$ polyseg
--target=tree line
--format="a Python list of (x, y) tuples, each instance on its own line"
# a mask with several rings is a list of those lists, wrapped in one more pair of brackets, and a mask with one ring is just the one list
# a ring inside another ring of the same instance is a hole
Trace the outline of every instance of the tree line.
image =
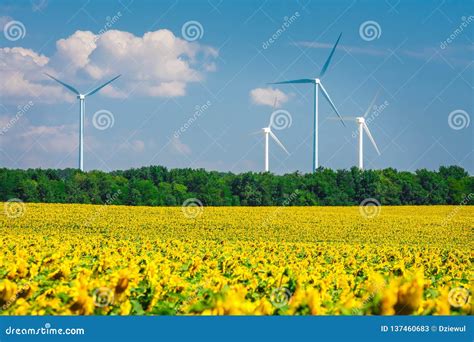
[(109, 204), (159, 206), (179, 206), (187, 199), (194, 198), (209, 206), (270, 206), (287, 205), (302, 206), (323, 205), (336, 206), (359, 205), (364, 199), (373, 198), (385, 205), (429, 205), (452, 204), (474, 204), (474, 178), (459, 166), (440, 167), (438, 171), (419, 169), (414, 172), (400, 171), (390, 168), (379, 170), (360, 170), (354, 167), (349, 170), (336, 170), (321, 168), (315, 173), (303, 174), (298, 172), (282, 175), (249, 172), (238, 174), (227, 172), (207, 171), (203, 169), (170, 169), (160, 166), (151, 166), (134, 169), (109, 172), (96, 171), (84, 172), (74, 169), (57, 170), (53, 169), (0, 169), (0, 201), (7, 201), (15, 197), (25, 202)]

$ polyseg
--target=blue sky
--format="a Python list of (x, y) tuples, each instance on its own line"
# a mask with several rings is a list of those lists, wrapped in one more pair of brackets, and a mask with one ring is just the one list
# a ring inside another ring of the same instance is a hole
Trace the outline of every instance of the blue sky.
[[(4, 30), (0, 38), (0, 76), (4, 81), (0, 88), (0, 166), (20, 168), (64, 168), (77, 166), (78, 102), (73, 96), (42, 74), (48, 72), (84, 91), (92, 88), (120, 73), (123, 77), (86, 100), (85, 151), (85, 169), (115, 170), (156, 164), (171, 167), (189, 167), (238, 172), (263, 170), (263, 141), (261, 136), (249, 135), (268, 124), (272, 111), (273, 98), (278, 94), (278, 108), (289, 112), (291, 126), (274, 132), (290, 151), (289, 157), (274, 144), (270, 145), (270, 169), (277, 174), (311, 170), (312, 142), (312, 87), (305, 85), (268, 86), (268, 82), (291, 79), (317, 77), (339, 33), (343, 35), (323, 83), (343, 116), (356, 116), (364, 112), (375, 95), (379, 93), (369, 126), (382, 153), (379, 157), (365, 138), (365, 167), (377, 169), (390, 167), (413, 171), (419, 168), (437, 169), (441, 165), (460, 165), (472, 174), (474, 170), (473, 137), (473, 49), (474, 7), (472, 2), (380, 1), (162, 1), (158, 4), (151, 1), (59, 1), (34, 0), (30, 1), (2, 1), (0, 23)], [(349, 121), (346, 128), (329, 118), (336, 116), (322, 99), (320, 110), (320, 165), (332, 168), (349, 168), (357, 163), (356, 125)], [(102, 126), (93, 120), (95, 112), (113, 120), (113, 125)], [(198, 36), (186, 35), (186, 23), (197, 28)]]

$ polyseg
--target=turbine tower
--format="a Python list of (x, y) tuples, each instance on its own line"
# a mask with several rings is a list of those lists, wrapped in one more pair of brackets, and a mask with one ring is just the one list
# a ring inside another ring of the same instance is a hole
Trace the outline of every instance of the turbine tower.
[(272, 137), (275, 142), (289, 155), (291, 154), (288, 151), (281, 142), (272, 131), (270, 126), (268, 126), (268, 127), (261, 128), (265, 138), (265, 153), (264, 158), (265, 168), (265, 172), (269, 172), (269, 137)]
[(337, 46), (342, 35), (342, 32), (338, 38), (331, 51), (325, 63), (322, 68), (320, 73), (318, 77), (313, 79), (300, 79), (287, 81), (275, 82), (269, 84), (294, 84), (309, 83), (314, 85), (314, 104), (313, 109), (314, 113), (313, 130), (313, 172), (315, 172), (319, 166), (319, 90), (320, 90), (332, 108), (339, 117), (343, 125), (345, 126), (344, 120), (343, 120), (336, 107), (323, 85), (320, 78), (322, 78), (326, 72), (328, 68)]
[[(290, 154), (288, 151), (281, 142), (272, 131), (271, 129), (272, 123), (271, 119), (270, 122), (268, 126), (261, 129), (262, 130), (251, 134), (259, 134), (263, 133), (265, 142), (264, 147), (264, 166), (265, 172), (269, 172), (269, 137), (273, 137), (272, 138), (289, 156)], [(273, 108), (276, 108), (277, 100), (276, 98), (275, 101)]]
[(119, 75), (98, 87), (84, 94), (82, 94), (72, 86), (61, 81), (49, 74), (45, 73), (45, 75), (49, 77), (63, 86), (72, 92), (76, 94), (79, 101), (79, 109), (80, 107), (79, 116), (79, 123), (80, 121), (79, 130), (79, 155), (78, 168), (83, 172), (83, 138), (84, 126), (85, 104), (85, 98), (89, 96), (94, 94), (112, 82), (122, 75)]
[(359, 117), (342, 117), (346, 120), (350, 121), (354, 121), (357, 123), (358, 127), (358, 166), (360, 170), (364, 170), (363, 163), (363, 140), (364, 130), (378, 154), (379, 155), (381, 154), (371, 133), (368, 127), (365, 119), (369, 113), (375, 102), (377, 95), (376, 95), (370, 104), (363, 116)]

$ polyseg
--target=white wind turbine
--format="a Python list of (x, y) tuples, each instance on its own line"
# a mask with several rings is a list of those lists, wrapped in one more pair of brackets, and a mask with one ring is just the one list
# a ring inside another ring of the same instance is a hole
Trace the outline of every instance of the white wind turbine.
[(121, 76), (120, 74), (109, 81), (94, 89), (84, 94), (82, 94), (72, 86), (65, 83), (52, 76), (46, 73), (44, 74), (49, 77), (63, 86), (77, 95), (78, 100), (79, 98), (80, 110), (80, 115), (79, 119), (80, 123), (79, 130), (79, 169), (83, 172), (83, 137), (84, 127), (85, 105), (85, 97), (92, 95), (112, 82)]
[(359, 160), (358, 164), (360, 170), (363, 170), (363, 138), (364, 130), (372, 143), (379, 156), (381, 154), (371, 133), (368, 127), (365, 119), (370, 112), (371, 108), (373, 108), (375, 102), (377, 97), (377, 94), (370, 104), (363, 116), (359, 117), (344, 117), (345, 120), (351, 121), (355, 121), (358, 126), (358, 156)]
[[(272, 131), (271, 129), (272, 125), (271, 119), (268, 126), (263, 128), (259, 131), (252, 134), (259, 134), (263, 133), (264, 135), (265, 142), (264, 149), (264, 156), (265, 172), (269, 172), (269, 137), (272, 137), (277, 144), (289, 155), (291, 154), (288, 151), (281, 142)], [(272, 108), (276, 109), (277, 99), (275, 99), (274, 107)]]
[(262, 133), (264, 134), (265, 140), (265, 154), (264, 158), (265, 164), (265, 172), (269, 172), (269, 136), (271, 136), (278, 145), (289, 155), (291, 154), (288, 151), (276, 136), (272, 131), (271, 129), (271, 125), (267, 127), (262, 128)]
[(310, 79), (300, 79), (287, 81), (275, 82), (269, 84), (292, 84), (307, 83), (314, 84), (314, 104), (313, 111), (314, 109), (313, 136), (313, 172), (315, 172), (319, 166), (319, 121), (319, 89), (321, 89), (322, 93), (333, 109), (339, 117), (343, 125), (345, 126), (344, 122), (336, 107), (321, 82), (320, 78), (323, 77), (327, 70), (336, 48), (342, 35), (342, 32), (338, 38), (332, 49), (328, 58), (322, 68), (318, 78)]

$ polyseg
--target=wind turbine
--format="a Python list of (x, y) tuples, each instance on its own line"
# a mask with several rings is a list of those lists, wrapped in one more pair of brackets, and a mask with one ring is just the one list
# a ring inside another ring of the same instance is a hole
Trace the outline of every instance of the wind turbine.
[[(271, 120), (268, 126), (261, 129), (261, 131), (258, 131), (252, 134), (258, 134), (263, 133), (264, 135), (265, 141), (264, 154), (265, 172), (269, 172), (269, 137), (272, 137), (277, 144), (289, 155), (291, 154), (288, 151), (281, 142), (272, 131), (271, 129), (272, 125), (272, 121)], [(274, 109), (276, 107), (277, 99), (275, 99)]]
[(309, 83), (314, 85), (314, 103), (313, 110), (314, 108), (313, 147), (314, 151), (313, 156), (313, 172), (315, 172), (319, 166), (319, 155), (318, 157), (319, 149), (319, 104), (319, 89), (321, 89), (322, 93), (333, 109), (339, 117), (343, 125), (345, 126), (345, 123), (335, 105), (321, 82), (320, 78), (322, 78), (326, 72), (328, 68), (337, 46), (342, 35), (342, 32), (338, 38), (331, 51), (325, 63), (322, 68), (318, 77), (313, 79), (301, 79), (285, 81), (270, 83), (271, 84), (292, 84)]
[(63, 86), (77, 95), (77, 97), (79, 100), (80, 107), (79, 118), (80, 123), (79, 134), (79, 169), (83, 172), (83, 136), (84, 126), (85, 104), (85, 99), (86, 97), (94, 94), (115, 80), (122, 75), (119, 75), (98, 87), (84, 94), (82, 94), (72, 86), (61, 81), (46, 72), (45, 75), (49, 77)]
[(358, 162), (360, 170), (363, 170), (363, 134), (365, 130), (365, 132), (372, 143), (379, 156), (381, 154), (369, 129), (365, 120), (370, 111), (374, 104), (377, 97), (377, 94), (370, 104), (363, 116), (359, 117), (344, 117), (344, 119), (351, 121), (355, 121), (358, 126), (358, 136), (359, 134), (358, 145), (359, 154), (358, 156), (359, 160)]
[(270, 126), (262, 128), (262, 133), (264, 134), (265, 138), (265, 154), (264, 158), (265, 162), (265, 172), (269, 172), (269, 136), (272, 137), (275, 142), (289, 155), (291, 154), (288, 151), (281, 142), (272, 131)]

